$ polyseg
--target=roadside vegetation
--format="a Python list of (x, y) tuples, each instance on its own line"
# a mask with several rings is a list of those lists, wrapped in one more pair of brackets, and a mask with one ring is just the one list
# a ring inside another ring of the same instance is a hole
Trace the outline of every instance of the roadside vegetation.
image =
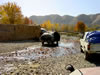
[[(23, 15), (21, 11), (21, 7), (16, 4), (17, 3), (13, 3), (7, 2), (9, 3), (6, 3), (2, 5), (0, 5), (0, 24), (23, 24), (27, 25), (32, 24), (37, 24), (35, 22), (30, 19), (26, 16)], [(74, 35), (78, 32), (92, 31), (99, 30), (100, 30), (100, 25), (86, 25), (84, 22), (80, 21), (77, 22), (76, 25), (65, 24), (53, 23), (49, 20), (44, 21), (42, 24), (40, 24), (41, 27), (46, 29), (49, 30), (54, 30), (60, 32), (68, 32), (68, 35)], [(71, 34), (72, 33), (74, 34)]]
[(19, 7), (16, 3), (12, 3), (8, 2), (9, 3), (6, 3), (2, 5), (0, 5), (0, 24), (33, 24), (32, 19), (31, 21), (28, 17), (24, 17), (21, 11), (21, 7)]
[(77, 22), (76, 25), (60, 24), (58, 23), (52, 24), (50, 20), (45, 21), (43, 24), (39, 25), (43, 28), (44, 28), (48, 30), (49, 30), (53, 31), (51, 30), (55, 31), (53, 30), (60, 32), (62, 34), (64, 34), (70, 36), (77, 36), (80, 34), (78, 33), (83, 33), (87, 31), (91, 31), (100, 30), (100, 26), (99, 25), (95, 25), (89, 26), (84, 23), (85, 22), (79, 21)]

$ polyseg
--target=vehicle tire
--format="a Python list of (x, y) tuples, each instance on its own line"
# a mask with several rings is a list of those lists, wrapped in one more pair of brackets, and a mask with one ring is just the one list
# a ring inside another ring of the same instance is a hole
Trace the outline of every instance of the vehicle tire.
[(46, 42), (49, 44), (47, 45), (51, 45), (51, 42), (50, 41)]
[(44, 46), (44, 41), (42, 41), (42, 46)]
[(80, 46), (80, 49), (81, 53), (85, 53), (84, 52), (82, 48), (82, 46)]
[(85, 52), (85, 59), (88, 60), (92, 57), (91, 56), (88, 52)]
[(58, 46), (58, 41), (56, 41), (56, 45)]
[(51, 44), (54, 45), (54, 42), (52, 40)]

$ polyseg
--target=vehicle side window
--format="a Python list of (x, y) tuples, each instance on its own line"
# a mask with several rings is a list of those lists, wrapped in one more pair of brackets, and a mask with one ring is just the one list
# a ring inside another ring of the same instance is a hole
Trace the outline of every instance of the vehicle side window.
[(85, 41), (88, 41), (87, 37), (86, 39), (85, 37)]
[(86, 36), (88, 35), (85, 35), (84, 40), (85, 38), (86, 43), (88, 40)]
[(86, 38), (86, 34), (83, 34), (83, 38), (85, 41)]

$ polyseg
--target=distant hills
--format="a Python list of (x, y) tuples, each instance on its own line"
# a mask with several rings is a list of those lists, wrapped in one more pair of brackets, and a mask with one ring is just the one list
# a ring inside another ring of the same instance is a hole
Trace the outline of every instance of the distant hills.
[(53, 23), (67, 24), (76, 24), (78, 20), (79, 21), (83, 21), (85, 24), (90, 25), (100, 25), (100, 14), (93, 14), (89, 15), (83, 14), (76, 16), (76, 17), (68, 15), (61, 16), (56, 14), (52, 14), (54, 15), (39, 16), (34, 16), (36, 15), (30, 16), (30, 19), (33, 19), (31, 20), (39, 24), (42, 24), (44, 21), (49, 20)]

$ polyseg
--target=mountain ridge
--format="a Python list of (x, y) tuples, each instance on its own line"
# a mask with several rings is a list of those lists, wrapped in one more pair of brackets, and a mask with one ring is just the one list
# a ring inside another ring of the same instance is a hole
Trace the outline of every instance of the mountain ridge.
[(98, 14), (88, 14), (90, 15), (85, 14), (81, 14), (77, 16), (75, 16), (65, 15), (61, 16), (57, 14), (53, 14), (44, 16), (38, 16), (34, 15), (29, 17), (31, 19), (33, 20), (31, 21), (38, 23), (36, 24), (41, 24), (45, 21), (50, 20), (52, 24), (53, 23), (66, 24), (70, 24), (68, 25), (73, 24), (75, 24), (79, 21), (83, 21), (85, 24), (90, 25), (100, 25), (100, 13), (96, 13)]

